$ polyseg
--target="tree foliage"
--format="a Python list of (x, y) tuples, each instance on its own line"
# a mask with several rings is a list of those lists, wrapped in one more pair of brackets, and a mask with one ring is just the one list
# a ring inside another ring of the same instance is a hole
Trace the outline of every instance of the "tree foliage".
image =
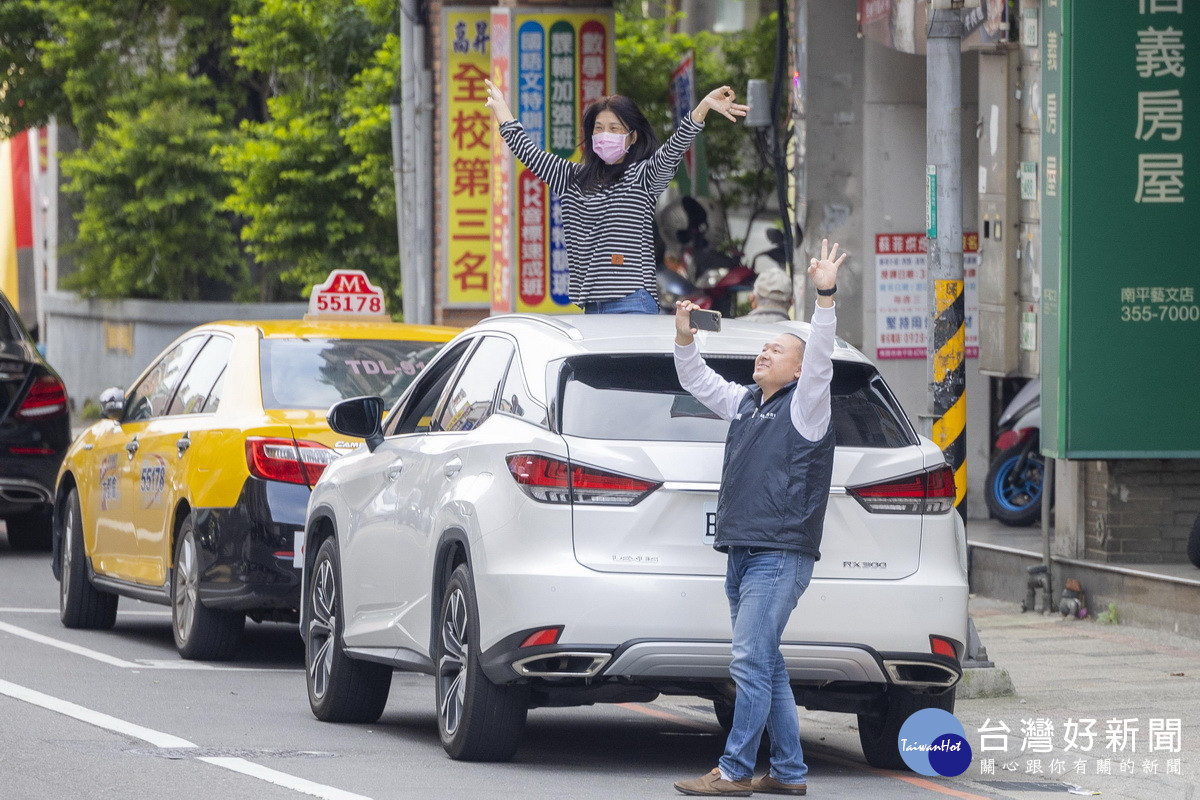
[(245, 69), (264, 76), (272, 91), (264, 121), (243, 121), (237, 138), (221, 150), (221, 163), (234, 180), (228, 207), (247, 221), (241, 235), (255, 260), (277, 271), (281, 280), (297, 290), (322, 280), (332, 267), (362, 268), (391, 295), (393, 308), (399, 306), (399, 271), (391, 165), (389, 102), (399, 66), (397, 38), (389, 32), (391, 4), (349, 1), (314, 3), (304, 0), (263, 0), (252, 14), (234, 16), (237, 62)]
[[(389, 106), (400, 68), (397, 0), (0, 0), (0, 136), (42, 124), (53, 117), (75, 129), (80, 146), (62, 161), (79, 226), (72, 285), (88, 296), (190, 299), (292, 299), (334, 267), (362, 268), (396, 300), (400, 293)], [(669, 35), (664, 20), (642, 19), (641, 2), (619, 0), (617, 20), (618, 87), (636, 100), (664, 136), (670, 131), (667, 79), (684, 51), (695, 51), (698, 92), (727, 82), (743, 93), (747, 77), (769, 77), (774, 37), (770, 23), (739, 35)], [(744, 127), (717, 123), (705, 134), (713, 180), (726, 204), (753, 201), (757, 181), (751, 141)]]
[[(671, 73), (690, 50), (694, 54), (695, 92), (697, 101), (714, 88), (729, 84), (743, 103), (749, 78), (772, 79), (777, 25), (775, 15), (760, 19), (754, 27), (735, 33), (721, 35), (702, 31), (693, 35), (669, 32), (671, 18), (645, 18), (630, 14), (616, 17), (617, 89), (633, 99), (656, 127), (661, 140), (672, 131), (673, 119), (669, 96), (669, 81)], [(707, 125), (704, 133), (710, 181), (722, 206), (727, 209), (741, 206), (750, 207), (752, 214), (762, 210), (774, 185), (774, 177), (760, 157), (754, 139), (758, 134), (740, 122), (735, 125), (719, 120)]]
[(67, 189), (81, 193), (86, 200), (79, 215), (79, 234), (75, 249), (81, 268), (68, 282), (86, 294), (110, 297), (151, 297), (172, 300), (196, 300), (242, 281), (244, 270), (233, 231), (220, 214), (221, 201), (230, 188), (225, 172), (215, 168), (209, 153), (227, 137), (219, 117), (181, 101), (155, 100), (138, 113), (112, 112), (105, 124), (99, 125), (87, 154), (70, 157), (63, 166), (71, 181)]

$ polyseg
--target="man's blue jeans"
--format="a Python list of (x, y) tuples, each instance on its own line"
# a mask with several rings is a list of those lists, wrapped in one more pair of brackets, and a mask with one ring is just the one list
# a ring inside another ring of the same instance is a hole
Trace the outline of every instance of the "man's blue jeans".
[(660, 310), (656, 301), (649, 291), (642, 288), (624, 297), (608, 300), (593, 301), (584, 303), (584, 314), (591, 314), (602, 313), (609, 314), (659, 314)]
[(799, 598), (809, 585), (814, 567), (814, 557), (791, 550), (780, 550), (761, 547), (729, 547), (725, 590), (729, 599), (733, 626), (733, 653), (730, 669), (737, 691), (732, 727), (719, 766), (730, 779), (743, 780), (753, 776), (757, 753), (764, 728), (769, 732), (771, 741), (770, 772), (777, 780), (791, 784), (805, 783), (808, 769), (804, 762), (800, 740), (797, 707), (779, 647), (785, 626)]

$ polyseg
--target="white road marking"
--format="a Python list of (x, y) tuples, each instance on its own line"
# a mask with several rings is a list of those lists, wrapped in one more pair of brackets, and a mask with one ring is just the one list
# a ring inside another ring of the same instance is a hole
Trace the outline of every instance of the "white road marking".
[[(173, 735), (148, 728), (0, 679), (0, 694), (11, 697), (113, 732), (141, 740), (161, 748), (197, 748), (194, 743)], [(197, 760), (302, 793), (328, 800), (371, 800), (365, 796), (338, 789), (265, 767), (240, 758), (202, 757)]]
[(0, 692), (11, 697), (120, 734), (143, 740), (157, 747), (168, 748), (193, 748), (198, 746), (182, 738), (134, 724), (91, 709), (0, 679)]
[(323, 785), (260, 765), (241, 758), (217, 757), (204, 757), (197, 759), (218, 766), (289, 789), (328, 800), (370, 800), (365, 796)]
[(114, 657), (94, 650), (39, 634), (23, 628), (6, 623), (0, 621), (0, 630), (38, 643), (53, 647), (114, 666), (137, 669), (142, 667), (139, 664)]
[[(60, 614), (59, 609), (55, 608), (6, 607), (0, 607), (0, 613)], [(130, 616), (132, 615), (161, 617), (168, 618), (172, 615), (170, 611), (145, 610), (126, 610), (122, 609), (119, 613), (119, 616)]]
[(139, 668), (162, 670), (199, 670), (208, 671), (301, 673), (305, 671), (303, 667), (288, 668), (254, 667), (232, 666), (184, 660), (177, 658), (168, 660), (146, 659), (138, 659), (135, 666)]
[(270, 668), (227, 666), (195, 661), (143, 659), (128, 661), (88, 648), (41, 634), (4, 622), (0, 622), (0, 632), (5, 632), (48, 646), (53, 647), (113, 666), (128, 669), (213, 671), (264, 672), (301, 672), (304, 668)]

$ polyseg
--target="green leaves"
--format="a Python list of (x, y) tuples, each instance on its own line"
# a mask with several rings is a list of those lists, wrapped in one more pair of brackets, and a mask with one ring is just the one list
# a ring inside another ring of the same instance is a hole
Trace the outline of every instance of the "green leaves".
[(45, 123), (52, 115), (76, 129), (80, 147), (62, 160), (69, 191), (78, 194), (78, 238), (70, 247), (78, 270), (67, 282), (87, 296), (179, 299), (277, 299), (297, 297), (335, 267), (361, 267), (397, 298), (399, 289), (388, 105), (400, 66), (394, 2), (379, 0), (5, 0), (0, 3), (0, 64), (12, 65), (0, 74), (0, 134)]
[[(336, 266), (363, 269), (390, 294), (395, 308), (400, 295), (389, 106), (400, 68), (396, 0), (18, 0), (0, 0), (0, 136), (44, 123), (52, 117), (76, 130), (80, 146), (62, 159), (79, 225), (70, 284), (88, 296), (186, 299), (283, 299), (297, 297)], [(664, 136), (671, 131), (668, 78), (684, 51), (695, 51), (698, 93), (728, 82), (742, 95), (747, 77), (770, 77), (775, 29), (770, 19), (742, 35), (668, 35), (664, 21), (636, 18), (641, 3), (621, 0), (617, 23), (618, 86), (636, 100)], [(760, 177), (747, 128), (716, 118), (705, 133), (712, 180), (727, 204), (753, 196), (771, 181)]]
[(81, 193), (86, 200), (78, 217), (79, 235), (73, 250), (82, 269), (68, 280), (71, 285), (90, 297), (152, 297), (173, 300), (195, 300), (246, 280), (231, 226), (221, 217), (220, 205), (230, 186), (226, 175), (209, 155), (229, 135), (221, 130), (219, 118), (183, 103), (159, 100), (135, 114), (114, 111), (107, 124), (98, 127), (91, 147), (63, 159), (63, 173), (71, 180), (67, 190)]
[(285, 287), (296, 293), (323, 279), (333, 267), (360, 268), (389, 293), (393, 308), (399, 306), (399, 269), (391, 163), (389, 102), (399, 69), (399, 42), (387, 27), (395, 22), (376, 3), (345, 0), (317, 3), (306, 0), (263, 0), (253, 14), (234, 16), (237, 62), (245, 69), (267, 74), (274, 93), (267, 103), (267, 120), (243, 122), (236, 138), (220, 151), (222, 165), (235, 180), (226, 206), (246, 221), (240, 233), (248, 251), (262, 268), (274, 270)]
[[(632, 98), (656, 127), (661, 139), (670, 134), (673, 124), (669, 98), (669, 76), (689, 50), (694, 53), (696, 102), (712, 89), (730, 84), (741, 102), (745, 101), (747, 83), (750, 78), (772, 79), (776, 38), (776, 15), (764, 16), (752, 29), (721, 35), (703, 31), (693, 35), (667, 32), (667, 19), (646, 19), (618, 14), (616, 30), (617, 89)], [(710, 180), (724, 208), (750, 205), (752, 212), (761, 210), (774, 186), (774, 178), (757, 155), (753, 139), (755, 133), (742, 122), (734, 124), (710, 113), (704, 134)]]

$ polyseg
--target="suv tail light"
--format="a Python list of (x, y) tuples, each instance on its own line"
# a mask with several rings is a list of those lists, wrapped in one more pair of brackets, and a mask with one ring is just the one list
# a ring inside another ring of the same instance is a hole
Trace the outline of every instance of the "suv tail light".
[(564, 504), (571, 503), (602, 505), (634, 505), (662, 484), (570, 463), (552, 457), (535, 454), (516, 454), (506, 458), (510, 473), (524, 492), (539, 502)]
[(932, 469), (883, 482), (862, 486), (848, 487), (847, 491), (857, 499), (869, 512), (880, 513), (934, 514), (948, 512), (955, 506), (956, 490), (953, 472), (947, 464)]
[(252, 475), (263, 479), (312, 486), (324, 471), (325, 467), (337, 457), (337, 452), (320, 443), (286, 438), (248, 437), (246, 441), (246, 454), (248, 466)]
[(16, 413), (17, 417), (28, 420), (41, 420), (61, 415), (67, 413), (67, 398), (64, 385), (60, 380), (52, 375), (42, 375), (34, 380), (24, 400)]

